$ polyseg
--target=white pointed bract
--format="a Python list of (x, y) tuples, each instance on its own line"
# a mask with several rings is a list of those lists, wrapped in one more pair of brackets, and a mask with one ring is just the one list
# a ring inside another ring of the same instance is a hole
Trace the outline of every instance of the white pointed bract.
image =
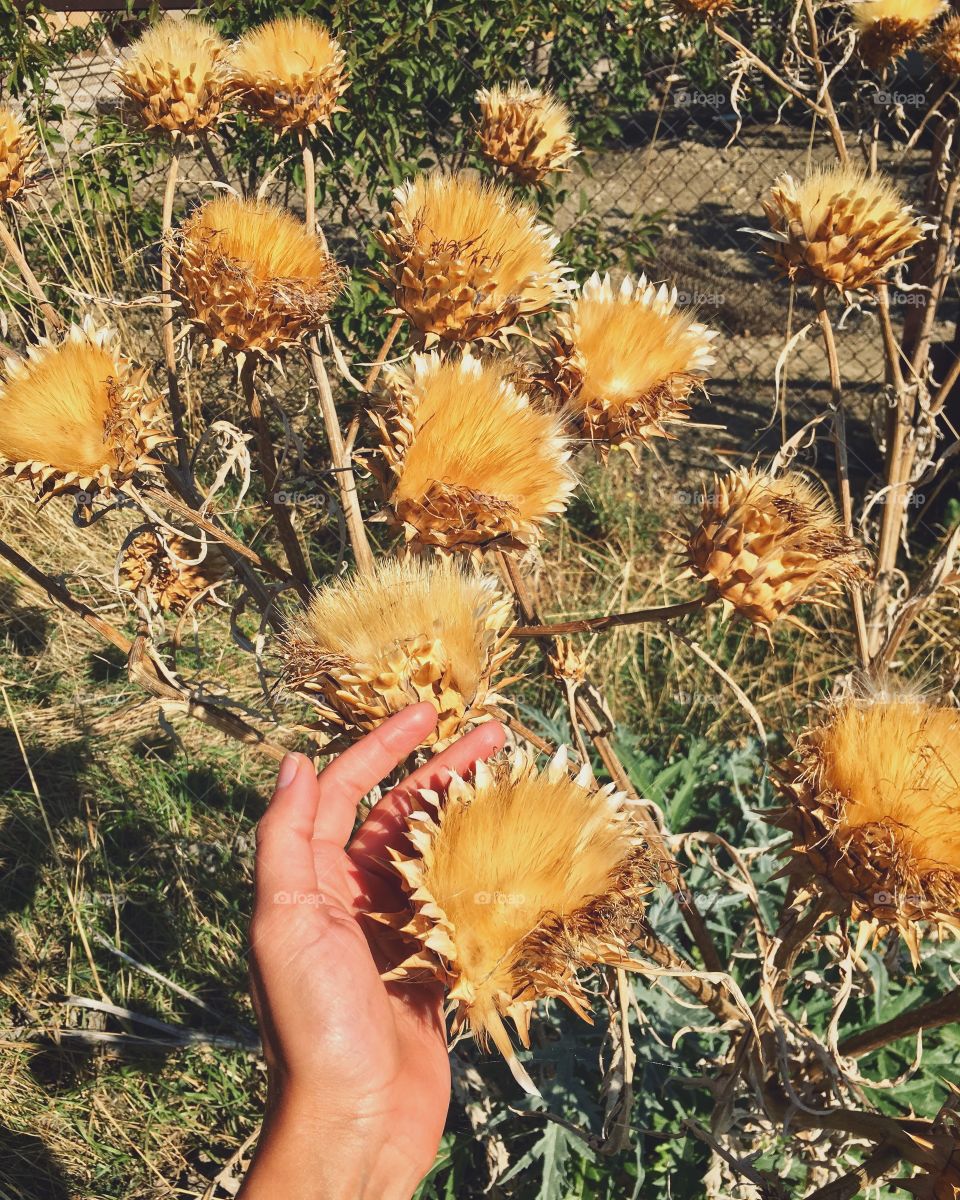
[(793, 833), (791, 872), (804, 881), (811, 875), (822, 881), (850, 914), (878, 937), (891, 929), (900, 931), (916, 963), (919, 959), (919, 939), (924, 926), (941, 934), (960, 933), (960, 711), (903, 696), (874, 700), (848, 700), (838, 705), (823, 724), (812, 728), (798, 740), (796, 756), (780, 768), (780, 788), (787, 804), (773, 819)]
[(542, 524), (563, 510), (577, 482), (569, 465), (570, 449), (560, 417), (538, 408), (510, 379), (510, 363), (497, 359), (480, 360), (467, 351), (458, 359), (443, 358), (435, 352), (413, 355), (410, 365), (385, 372), (388, 408), (373, 417), (381, 432), (383, 454), (392, 476), (388, 504), (408, 540), (452, 550), (474, 550), (494, 543), (502, 548), (521, 548), (537, 541)]
[(212, 127), (221, 111), (225, 88), (224, 60), (229, 47), (214, 28), (199, 20), (168, 17), (147, 30), (132, 47), (117, 69), (117, 80), (126, 97), (136, 108), (139, 117), (146, 127), (192, 136)]
[(593, 274), (560, 317), (552, 342), (552, 360), (542, 381), (566, 406), (579, 431), (605, 456), (611, 447), (624, 447), (632, 453), (653, 437), (671, 437), (670, 426), (688, 416), (690, 392), (701, 384), (714, 360), (710, 343), (716, 335), (688, 313), (677, 310), (677, 288), (657, 287), (641, 275), (636, 282), (628, 275), (616, 289), (608, 275)]
[(368, 732), (393, 713), (414, 702), (429, 701), (438, 710), (439, 723), (428, 744), (439, 750), (468, 728), (489, 718), (500, 698), (494, 689), (504, 682), (498, 678), (514, 647), (507, 636), (512, 625), (512, 604), (493, 579), (463, 569), (452, 560), (382, 561), (373, 574), (360, 574), (322, 587), (304, 612), (290, 621), (284, 635), (282, 676), (286, 686), (314, 704), (324, 724)]
[(512, 332), (519, 320), (540, 313), (566, 298), (563, 266), (553, 255), (559, 239), (537, 220), (535, 210), (513, 198), (503, 186), (487, 182), (470, 172), (448, 174), (438, 171), (412, 179), (395, 190), (388, 230), (376, 236), (390, 258), (384, 273), (393, 290), (396, 310), (406, 315), (417, 329), (429, 337), (461, 342)]
[(568, 162), (578, 153), (572, 132), (570, 115), (566, 107), (554, 95), (521, 83), (479, 90), (476, 97), (481, 113), (478, 134), (481, 151), (490, 162), (505, 169), (523, 183), (537, 184), (551, 172), (565, 169)]
[(162, 431), (163, 411), (159, 400), (145, 389), (145, 371), (136, 369), (117, 351), (115, 331), (86, 324), (82, 327), (72, 326), (58, 342), (44, 339), (28, 349), (26, 359), (7, 358), (0, 386), (0, 464), (0, 473), (32, 484), (41, 496), (49, 496), (66, 492), (110, 495), (141, 472), (150, 472), (160, 464), (152, 452), (161, 444), (172, 439)]
[(409, 910), (376, 916), (411, 941), (411, 953), (386, 977), (407, 980), (435, 978), (443, 982), (456, 1005), (454, 1032), (467, 1028), (483, 1043), (491, 1038), (524, 1088), (536, 1090), (515, 1053), (503, 1019), (512, 1019), (523, 1046), (529, 1046), (530, 1020), (538, 998), (556, 997), (589, 1021), (589, 998), (576, 974), (580, 968), (606, 964), (633, 966), (629, 949), (644, 928), (643, 898), (656, 883), (657, 869), (622, 793), (597, 785), (588, 766), (574, 779), (568, 771), (565, 747), (542, 772), (537, 770), (533, 757), (522, 751), (477, 764), (472, 782), (453, 776), (442, 801), (434, 792), (423, 792), (423, 807), (409, 819), (409, 849), (391, 852), (411, 904)]
[(770, 626), (802, 601), (809, 602), (838, 591), (861, 577), (862, 546), (845, 535), (830, 498), (823, 489), (794, 471), (775, 476), (753, 469), (742, 468), (714, 480), (713, 492), (704, 494), (700, 521), (687, 539), (687, 567), (707, 584), (712, 597), (756, 625)]

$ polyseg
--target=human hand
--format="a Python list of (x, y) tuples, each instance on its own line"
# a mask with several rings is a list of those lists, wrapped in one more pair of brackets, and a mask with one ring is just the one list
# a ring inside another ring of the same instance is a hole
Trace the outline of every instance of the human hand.
[(410, 776), (380, 800), (351, 840), (359, 801), (429, 735), (437, 720), (434, 708), (426, 703), (406, 708), (338, 757), (317, 777), (308, 757), (289, 754), (281, 765), (277, 789), (258, 828), (254, 912), (251, 928), (251, 986), (268, 1068), (267, 1110), (256, 1154), (239, 1195), (244, 1200), (408, 1200), (435, 1160), (449, 1103), (450, 1077), (440, 985), (385, 983), (379, 977), (383, 964), (362, 913), (398, 911), (407, 901), (389, 862), (388, 847), (400, 845), (419, 788), (443, 789), (451, 769), (464, 774), (503, 745), (504, 731), (495, 721), (481, 725)]

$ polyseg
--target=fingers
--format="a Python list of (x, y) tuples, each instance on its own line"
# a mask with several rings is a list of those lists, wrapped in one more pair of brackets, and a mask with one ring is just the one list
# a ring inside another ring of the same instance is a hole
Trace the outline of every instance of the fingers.
[(255, 865), (255, 916), (263, 916), (279, 904), (289, 904), (289, 895), (314, 891), (317, 886), (311, 842), (320, 796), (320, 790), (313, 763), (303, 754), (287, 754), (280, 765), (276, 789), (257, 830), (257, 847)]
[(420, 703), (409, 707), (394, 715), (372, 732), (337, 757), (319, 776), (320, 802), (312, 832), (314, 837), (345, 847), (353, 830), (358, 802), (426, 739), (437, 723), (437, 712), (430, 703)]
[(354, 862), (371, 868), (386, 862), (388, 846), (396, 846), (407, 824), (407, 817), (417, 802), (417, 793), (422, 787), (440, 791), (446, 784), (452, 771), (462, 774), (468, 774), (478, 760), (488, 758), (504, 745), (505, 731), (498, 721), (489, 721), (476, 728), (415, 772), (389, 793), (376, 805), (358, 831), (349, 848), (350, 856)]

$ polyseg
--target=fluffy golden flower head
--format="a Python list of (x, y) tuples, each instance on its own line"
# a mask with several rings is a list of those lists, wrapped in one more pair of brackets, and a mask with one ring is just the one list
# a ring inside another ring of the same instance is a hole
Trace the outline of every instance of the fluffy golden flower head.
[(225, 92), (224, 60), (227, 53), (227, 44), (211, 26), (197, 20), (167, 17), (146, 31), (117, 69), (117, 79), (122, 91), (135, 106), (144, 126), (193, 136), (211, 127), (219, 115)]
[(960, 711), (905, 697), (847, 701), (837, 706), (824, 724), (808, 731), (799, 740), (795, 759), (782, 768), (780, 785), (787, 803), (776, 819), (794, 833), (792, 870), (824, 879), (849, 905), (854, 919), (862, 920), (879, 933), (899, 928), (917, 961), (920, 924), (960, 933)]
[(393, 477), (389, 506), (408, 539), (452, 550), (472, 550), (494, 542), (502, 548), (520, 548), (537, 541), (541, 524), (563, 511), (576, 481), (569, 464), (570, 450), (559, 416), (539, 409), (509, 378), (510, 364), (496, 360), (482, 361), (467, 352), (458, 359), (446, 359), (434, 352), (413, 355), (410, 366), (386, 371), (384, 379), (389, 398), (387, 410), (374, 416), (381, 433), (383, 453)]
[(523, 183), (536, 184), (552, 171), (564, 169), (566, 163), (578, 153), (571, 128), (570, 115), (565, 105), (552, 94), (530, 87), (525, 83), (514, 83), (504, 88), (499, 86), (478, 91), (476, 98), (481, 111), (478, 135), (481, 151), (490, 162), (504, 168)]
[(231, 57), (230, 88), (242, 106), (279, 132), (287, 130), (313, 130), (318, 126), (329, 127), (332, 114), (343, 109), (337, 102), (348, 86), (343, 49), (323, 24), (307, 17), (282, 17), (248, 31), (241, 39)]
[(943, 23), (926, 45), (926, 53), (937, 66), (947, 75), (960, 75), (960, 14), (954, 14)]
[(715, 480), (713, 494), (705, 494), (699, 522), (687, 541), (687, 567), (707, 583), (712, 594), (723, 602), (724, 608), (757, 625), (768, 626), (788, 613), (799, 601), (810, 602), (837, 591), (860, 577), (862, 550), (858, 543), (845, 535), (828, 493), (795, 471), (776, 476), (743, 467)]
[(144, 373), (136, 371), (115, 349), (113, 332), (73, 326), (59, 344), (45, 340), (30, 348), (26, 360), (6, 360), (5, 375), (0, 382), (0, 461), (7, 460), (2, 474), (29, 481), (43, 495), (102, 492), (107, 497), (139, 472), (158, 465), (151, 452), (161, 443), (171, 440), (160, 431), (161, 403), (144, 390)]
[(676, 310), (677, 292), (662, 285), (658, 289), (641, 275), (637, 283), (628, 275), (615, 290), (608, 275), (594, 274), (584, 285), (568, 311), (561, 313), (557, 332), (552, 339), (552, 359), (542, 382), (564, 403), (585, 438), (595, 443), (604, 457), (611, 447), (623, 446), (631, 452), (655, 436), (670, 437), (669, 424), (684, 419), (689, 410), (688, 397), (705, 376), (714, 360), (710, 343), (715, 334), (688, 314)]
[(429, 744), (440, 750), (470, 726), (488, 719), (499, 698), (494, 690), (502, 666), (513, 651), (507, 635), (512, 624), (512, 604), (491, 578), (463, 570), (452, 560), (409, 559), (381, 561), (373, 574), (361, 574), (323, 586), (305, 611), (289, 623), (283, 642), (283, 680), (288, 688), (304, 696), (316, 707), (324, 724), (368, 731), (410, 703), (429, 701), (438, 710), (439, 722)]
[(780, 176), (763, 205), (772, 230), (770, 254), (783, 274), (801, 284), (830, 284), (845, 292), (877, 283), (923, 235), (919, 226), (893, 185), (879, 176), (867, 177), (859, 169), (839, 165), (814, 171), (800, 184), (789, 175)]
[(0, 106), (0, 207), (13, 202), (20, 202), (33, 184), (31, 174), (34, 166), (33, 157), (37, 147), (37, 139), (18, 114), (8, 106)]
[(858, 0), (850, 5), (858, 37), (858, 48), (861, 58), (867, 66), (876, 69), (882, 68), (904, 53), (920, 38), (946, 7), (945, 0)]
[(537, 222), (534, 210), (514, 199), (503, 186), (490, 183), (469, 172), (447, 174), (434, 170), (396, 188), (387, 231), (376, 236), (392, 261), (386, 265), (385, 278), (392, 285), (397, 311), (406, 314), (416, 328), (429, 336), (460, 342), (511, 332), (519, 319), (536, 315), (566, 297), (563, 266), (553, 257), (558, 240), (545, 226)]
[(410, 910), (379, 917), (411, 940), (411, 954), (387, 976), (394, 979), (440, 979), (450, 990), (450, 1001), (456, 1001), (455, 1032), (466, 1026), (483, 1042), (491, 1038), (524, 1088), (537, 1090), (515, 1055), (503, 1018), (511, 1018), (525, 1047), (536, 1000), (556, 996), (584, 1019), (589, 1019), (589, 999), (577, 977), (578, 968), (600, 964), (631, 965), (629, 950), (643, 926), (643, 898), (657, 879), (653, 861), (621, 794), (597, 786), (588, 766), (575, 778), (569, 775), (564, 748), (541, 773), (523, 751), (478, 763), (471, 783), (453, 775), (444, 799), (424, 791), (424, 808), (410, 815), (408, 852), (393, 852), (394, 864), (410, 897)]
[(317, 329), (343, 286), (344, 272), (301, 221), (273, 205), (230, 197), (213, 199), (196, 210), (183, 225), (176, 240), (179, 263), (179, 292), (192, 326), (209, 343), (214, 355), (225, 349), (271, 355)]
[(128, 543), (121, 559), (118, 574), (122, 590), (143, 595), (150, 610), (180, 614), (209, 598), (213, 587), (228, 576), (228, 562), (219, 547), (208, 542), (205, 547), (198, 541), (173, 534), (165, 534), (162, 540), (153, 530), (144, 530)]

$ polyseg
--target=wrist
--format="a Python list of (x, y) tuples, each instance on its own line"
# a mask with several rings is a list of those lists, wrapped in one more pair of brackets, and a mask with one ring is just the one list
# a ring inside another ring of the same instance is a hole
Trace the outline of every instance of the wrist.
[(299, 1100), (287, 1093), (270, 1107), (264, 1121), (254, 1158), (237, 1200), (273, 1200), (282, 1195), (285, 1200), (410, 1200), (423, 1176), (399, 1146), (392, 1144), (390, 1128), (376, 1118), (362, 1117), (326, 1119), (316, 1097)]

